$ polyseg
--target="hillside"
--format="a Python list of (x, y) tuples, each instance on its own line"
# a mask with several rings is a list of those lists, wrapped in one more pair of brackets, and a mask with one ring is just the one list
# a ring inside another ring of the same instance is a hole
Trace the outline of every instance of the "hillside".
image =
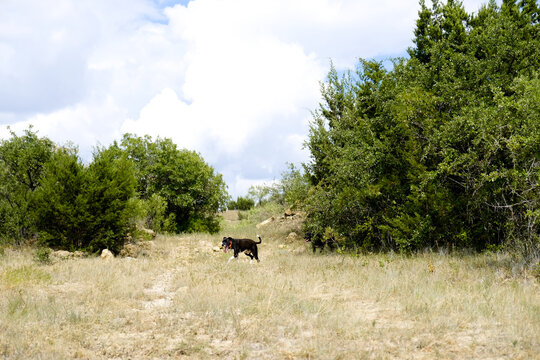
[[(393, 254), (352, 257), (326, 253), (314, 255), (300, 237), (286, 236), (298, 226), (298, 221), (277, 220), (256, 230), (254, 221), (237, 220), (229, 216), (223, 233), (216, 235), (159, 236), (147, 245), (147, 253), (136, 258), (74, 258), (41, 265), (34, 260), (32, 251), (6, 251), (0, 258), (0, 330), (0, 357), (10, 359), (36, 358), (45, 359), (71, 358), (94, 359), (204, 358), (238, 359), (420, 358), (531, 358), (540, 351), (540, 294), (535, 276), (505, 266), (505, 259), (494, 255), (452, 255), (428, 253), (410, 257)], [(241, 255), (238, 261), (227, 262), (230, 255), (217, 248), (223, 235), (254, 237), (258, 231), (264, 240), (259, 247), (261, 263), (249, 265), (248, 257)]]

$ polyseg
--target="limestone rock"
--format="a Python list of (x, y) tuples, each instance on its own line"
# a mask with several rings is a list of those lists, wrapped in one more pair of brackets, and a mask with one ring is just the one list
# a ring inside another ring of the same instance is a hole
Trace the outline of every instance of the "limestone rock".
[(123, 248), (119, 251), (119, 256), (123, 257), (127, 257), (136, 258), (142, 256), (147, 256), (149, 251), (154, 245), (154, 241), (141, 241), (137, 242), (133, 242), (124, 244)]
[(68, 251), (64, 250), (56, 250), (58, 251), (54, 251), (51, 255), (54, 257), (61, 259), (68, 259), (72, 257), (72, 253)]
[(154, 241), (142, 241), (138, 243), (137, 243), (140, 248), (144, 250), (150, 250), (155, 245)]
[(51, 257), (54, 258), (62, 260), (78, 258), (82, 258), (87, 257), (87, 253), (86, 253), (82, 251), (78, 251), (72, 252), (64, 250), (56, 250), (58, 251), (54, 251), (51, 253)]
[(291, 210), (293, 209), (289, 208), (284, 212), (285, 217), (291, 217), (295, 215), (297, 214)]
[(119, 254), (120, 256), (125, 257), (130, 257), (135, 258), (139, 256), (141, 250), (140, 247), (133, 243), (129, 243), (124, 245)]
[(260, 223), (256, 225), (256, 227), (257, 229), (267, 225), (271, 223), (276, 219), (272, 216), (271, 218), (267, 219)]
[(109, 250), (107, 249), (103, 249), (101, 254), (101, 258), (106, 260), (115, 258), (114, 257), (114, 254)]
[(293, 242), (299, 239), (298, 233), (297, 235), (295, 232), (292, 232), (286, 237), (286, 241), (289, 242)]
[(143, 231), (149, 235), (153, 238), (157, 237), (156, 236), (156, 233), (152, 230), (151, 229), (143, 228), (142, 231)]

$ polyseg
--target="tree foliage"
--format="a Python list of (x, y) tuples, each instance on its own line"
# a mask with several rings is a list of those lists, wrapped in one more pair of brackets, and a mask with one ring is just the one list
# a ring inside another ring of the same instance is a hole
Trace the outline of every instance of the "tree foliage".
[(196, 152), (185, 150), (179, 150), (172, 140), (157, 138), (154, 142), (150, 136), (138, 137), (126, 133), (121, 141), (120, 148), (136, 166), (137, 188), (140, 198), (144, 200), (150, 200), (156, 195), (165, 201), (166, 205), (165, 217), (168, 224), (174, 224), (174, 232), (185, 232), (196, 231), (215, 232), (219, 231), (218, 210), (225, 208), (227, 197), (226, 186), (220, 174), (216, 174), (213, 168), (204, 162), (203, 158)]
[(228, 203), (227, 208), (230, 210), (240, 210), (244, 211), (249, 210), (255, 206), (255, 202), (252, 198), (239, 196), (238, 195), (237, 200), (230, 200)]
[(394, 59), (394, 69), (388, 72), (379, 62), (361, 60), (356, 71), (339, 76), (333, 67), (321, 89), (323, 102), (314, 114), (307, 145), (312, 159), (306, 166), (313, 187), (307, 201), (308, 220), (305, 228), (322, 234), (329, 226), (345, 236), (346, 245), (357, 248), (413, 250), (428, 246), (467, 247), (483, 249), (495, 246), (509, 245), (531, 256), (539, 256), (539, 234), (540, 120), (539, 103), (540, 85), (537, 71), (540, 67), (539, 10), (535, 1), (504, 1), (500, 8), (493, 1), (481, 8), (478, 14), (467, 14), (460, 2), (450, 0), (445, 4), (435, 1), (429, 9), (422, 0), (409, 59)]
[(135, 194), (135, 180), (133, 164), (124, 157), (118, 157), (116, 148), (112, 147), (108, 149), (102, 148), (96, 150), (92, 163), (85, 167), (78, 157), (76, 149), (70, 148), (60, 148), (56, 150), (50, 160), (46, 163), (40, 188), (36, 191), (35, 204), (37, 216), (37, 228), (41, 242), (49, 247), (73, 250), (82, 249), (93, 252), (106, 248), (116, 252), (123, 244), (126, 234), (130, 229), (129, 214), (130, 210), (129, 201)]
[(311, 188), (310, 181), (306, 173), (294, 166), (294, 164), (288, 164), (288, 168), (281, 173), (281, 179), (270, 184), (259, 185), (250, 187), (248, 193), (248, 197), (252, 199), (258, 206), (268, 202), (272, 202), (284, 207), (295, 208), (302, 208), (308, 196), (309, 189)]
[(42, 245), (58, 249), (96, 251), (107, 248), (115, 252), (119, 250), (141, 216), (145, 225), (157, 231), (205, 231), (214, 232), (220, 229), (216, 211), (224, 206), (227, 195), (222, 179), (197, 153), (185, 150), (178, 150), (171, 140), (158, 138), (155, 142), (149, 137), (139, 138), (126, 134), (121, 144), (114, 143), (107, 148), (97, 147), (88, 166), (82, 163), (74, 146), (58, 146), (46, 138), (40, 138), (29, 128), (21, 137), (12, 132), (11, 138), (0, 142), (0, 234), (2, 241), (19, 243), (27, 239), (37, 240)]
[(54, 146), (53, 142), (45, 138), (39, 138), (31, 128), (24, 132), (23, 136), (18, 136), (12, 131), (10, 139), (1, 141), (0, 146), (0, 236), (5, 241), (14, 241), (18, 243), (35, 234), (35, 220), (33, 208), (34, 191), (40, 186), (41, 175), (45, 164), (51, 156)]

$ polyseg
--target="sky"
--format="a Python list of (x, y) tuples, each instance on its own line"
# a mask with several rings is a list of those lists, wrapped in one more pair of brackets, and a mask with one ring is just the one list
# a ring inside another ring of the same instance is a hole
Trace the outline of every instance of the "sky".
[[(309, 160), (309, 153), (304, 146), (313, 112), (321, 101), (320, 85), (327, 75), (331, 61), (338, 70), (354, 69), (360, 58), (386, 59), (405, 55), (412, 42), (414, 28), (419, 6), (416, 0), (85, 0), (0, 0), (0, 139), (10, 138), (8, 127), (18, 135), (32, 124), (34, 130), (59, 144), (75, 143), (84, 162), (91, 162), (93, 149), (98, 145), (107, 146), (127, 133), (172, 139), (179, 147), (197, 151), (223, 177), (233, 198), (246, 195), (250, 186), (268, 183), (280, 178), (288, 163), (298, 165)], [(476, 12), (485, 0), (464, 0), (467, 12)]]

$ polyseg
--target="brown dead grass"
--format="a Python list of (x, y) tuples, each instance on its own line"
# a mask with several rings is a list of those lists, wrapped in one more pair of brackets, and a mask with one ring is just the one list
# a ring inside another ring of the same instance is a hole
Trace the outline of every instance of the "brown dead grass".
[[(15, 359), (37, 358), (42, 359), (80, 358), (85, 359), (321, 359), (400, 358), (423, 359), (534, 358), (540, 351), (540, 299), (538, 282), (526, 273), (514, 274), (503, 255), (453, 255), (426, 253), (410, 257), (392, 254), (353, 257), (334, 254), (313, 255), (303, 242), (285, 242), (286, 235), (297, 228), (297, 222), (275, 224), (268, 228), (257, 229), (251, 224), (236, 220), (223, 234), (168, 237), (159, 235), (147, 256), (135, 259), (117, 258), (107, 261), (97, 258), (67, 259), (47, 265), (36, 265), (31, 250), (7, 251), (0, 261), (0, 358)], [(230, 254), (212, 251), (224, 235), (255, 237), (258, 231), (264, 239), (260, 247), (261, 263), (250, 265), (246, 256), (227, 264)]]

